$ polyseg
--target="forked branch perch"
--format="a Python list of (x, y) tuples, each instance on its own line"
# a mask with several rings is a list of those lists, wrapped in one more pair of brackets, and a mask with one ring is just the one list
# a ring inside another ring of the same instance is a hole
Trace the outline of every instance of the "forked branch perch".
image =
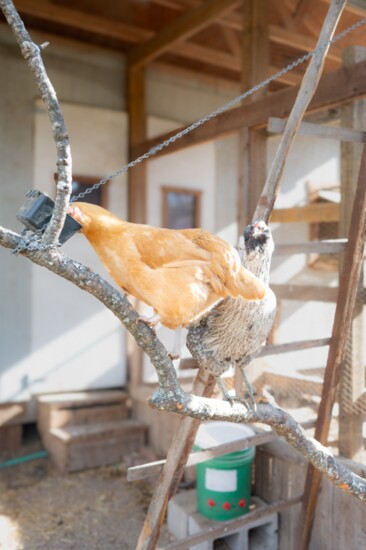
[(57, 154), (57, 183), (55, 205), (51, 219), (43, 237), (43, 244), (50, 244), (56, 243), (64, 224), (71, 193), (72, 173), (72, 161), (68, 133), (54, 87), (48, 77), (41, 56), (42, 47), (34, 43), (11, 0), (0, 0), (0, 6), (27, 63), (33, 75), (50, 118)]
[[(165, 469), (168, 474), (157, 498), (153, 503), (154, 513), (153, 524), (144, 523), (149, 527), (154, 527), (153, 531), (145, 530), (142, 535), (142, 544), (137, 548), (155, 548), (167, 502), (177, 485), (192, 443), (196, 428), (202, 419), (223, 419), (234, 422), (246, 422), (259, 421), (267, 424), (311, 461), (315, 467), (325, 472), (334, 483), (363, 500), (366, 493), (365, 481), (338, 464), (328, 451), (306, 436), (298, 424), (282, 410), (270, 403), (259, 403), (257, 411), (249, 413), (240, 405), (234, 405), (185, 394), (180, 386), (172, 363), (163, 345), (152, 330), (139, 320), (139, 315), (132, 307), (125, 296), (87, 267), (64, 256), (54, 249), (39, 250), (30, 248), (21, 253), (31, 261), (46, 268), (93, 295), (115, 315), (134, 336), (138, 344), (149, 356), (157, 372), (160, 390), (152, 399), (152, 405), (162, 410), (176, 412), (185, 415), (177, 434), (182, 436), (179, 446), (171, 449)], [(57, 189), (56, 205), (52, 221), (45, 235), (46, 244), (56, 242), (66, 214), (71, 185), (71, 157), (67, 133), (57, 99), (42, 62), (39, 47), (32, 42), (11, 1), (0, 0), (0, 5), (34, 75), (49, 113), (57, 149), (59, 182)], [(286, 131), (282, 140), (287, 140), (282, 153), (276, 156), (276, 168), (268, 179), (265, 188), (265, 196), (255, 217), (267, 219), (274, 203), (276, 191), (288, 151), (299, 123), (313, 92), (308, 81), (309, 87), (303, 86), (299, 93), (306, 96), (306, 102), (300, 102), (295, 119)], [(345, 1), (333, 0), (320, 39), (325, 43), (332, 35)], [(20, 236), (0, 226), (0, 245), (10, 249), (16, 249), (23, 240)], [(195, 387), (198, 392), (208, 395), (212, 392), (213, 380), (205, 373), (199, 373)], [(316, 55), (310, 64), (316, 75), (315, 89), (325, 54), (324, 50)], [(307, 80), (312, 79), (311, 73)]]

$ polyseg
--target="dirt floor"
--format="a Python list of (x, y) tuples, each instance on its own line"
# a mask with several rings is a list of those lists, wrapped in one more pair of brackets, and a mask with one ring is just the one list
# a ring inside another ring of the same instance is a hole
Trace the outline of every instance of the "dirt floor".
[[(126, 465), (120, 465), (95, 469), (73, 474), (63, 475), (56, 471), (49, 459), (45, 458), (0, 470), (0, 550), (93, 550), (134, 550), (150, 499), (152, 488), (146, 481), (129, 483), (126, 480)], [(169, 541), (168, 532), (164, 529), (158, 548), (164, 548)], [(22, 453), (38, 451), (38, 445), (33, 442), (30, 446), (23, 448)]]

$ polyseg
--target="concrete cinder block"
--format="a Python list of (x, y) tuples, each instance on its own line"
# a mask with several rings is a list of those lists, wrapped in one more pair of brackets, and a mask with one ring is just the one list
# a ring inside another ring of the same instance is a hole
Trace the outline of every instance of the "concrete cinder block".
[[(182, 539), (190, 535), (207, 532), (217, 526), (227, 527), (226, 522), (219, 522), (208, 519), (202, 515), (197, 511), (196, 494), (196, 490), (191, 490), (179, 494), (172, 498), (168, 506), (168, 529), (177, 539)], [(217, 538), (223, 539), (231, 550), (277, 550), (278, 546), (278, 514), (274, 513), (264, 517), (253, 521), (239, 528), (234, 532), (224, 533)], [(210, 540), (190, 547), (190, 550), (213, 550), (214, 545), (214, 541)], [(259, 508), (266, 505), (263, 501), (257, 497), (252, 497), (252, 502)]]
[(168, 503), (167, 518), (168, 529), (177, 539), (181, 539), (187, 537), (189, 533), (188, 530), (188, 522), (189, 516), (197, 512), (196, 491), (195, 489), (176, 494)]

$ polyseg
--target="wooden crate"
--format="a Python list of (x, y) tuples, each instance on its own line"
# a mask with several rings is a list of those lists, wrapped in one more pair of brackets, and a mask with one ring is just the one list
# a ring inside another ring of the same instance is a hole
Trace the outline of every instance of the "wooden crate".
[(22, 424), (25, 414), (25, 405), (24, 401), (19, 403), (4, 403), (0, 404), (0, 452), (7, 452), (12, 453), (20, 451), (22, 438)]
[(40, 396), (37, 403), (37, 422), (39, 431), (43, 439), (47, 437), (51, 429), (72, 426), (91, 424), (98, 424), (106, 422), (126, 419), (128, 416), (127, 393), (118, 390), (79, 392), (72, 393), (52, 394)]
[(126, 454), (139, 450), (141, 446), (145, 444), (146, 432), (146, 426), (139, 421), (131, 419), (98, 424), (90, 424), (51, 429), (46, 441), (46, 447), (53, 461), (62, 472), (71, 472), (121, 462)]

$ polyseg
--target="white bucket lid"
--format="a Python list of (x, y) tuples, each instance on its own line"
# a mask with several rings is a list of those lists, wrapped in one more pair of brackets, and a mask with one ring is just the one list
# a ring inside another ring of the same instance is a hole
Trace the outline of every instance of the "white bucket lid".
[(201, 449), (205, 449), (222, 444), (228, 443), (247, 438), (255, 434), (255, 431), (250, 427), (227, 422), (216, 421), (214, 422), (206, 422), (200, 425), (195, 440), (195, 444)]

